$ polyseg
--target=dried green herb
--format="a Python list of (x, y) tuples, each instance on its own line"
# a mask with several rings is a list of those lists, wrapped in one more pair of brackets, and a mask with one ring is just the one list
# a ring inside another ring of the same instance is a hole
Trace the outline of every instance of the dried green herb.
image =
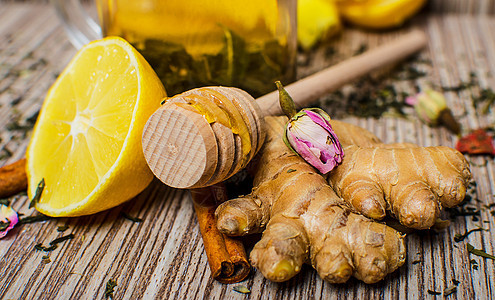
[(433, 295), (440, 295), (443, 293), (439, 292), (432, 290), (428, 289), (428, 294)]
[(7, 219), (7, 221), (6, 222), (2, 221), (0, 221), (0, 231), (4, 231), (5, 230), (10, 226), (11, 222), (11, 221)]
[(124, 212), (121, 212), (121, 215), (125, 218), (131, 221), (136, 222), (141, 222), (144, 220), (142, 219), (137, 217), (133, 217)]
[(454, 92), (458, 92), (466, 90), (479, 84), (478, 83), (478, 82), (476, 74), (473, 72), (472, 71), (469, 75), (470, 78), (468, 82), (460, 82), (458, 85), (454, 86), (443, 86), (441, 87), (444, 92), (448, 92), (450, 91)]
[(45, 182), (44, 178), (39, 182), (32, 200), (30, 201), (29, 208), (30, 208), (34, 207), (36, 203), (38, 203), (41, 197), (41, 195), (45, 186)]
[(14, 106), (20, 103), (23, 98), (21, 97), (23, 96), (17, 96), (10, 101), (10, 105)]
[(51, 261), (50, 257), (48, 255), (44, 255), (42, 258), (42, 262), (46, 264), (50, 263)]
[(413, 265), (421, 263), (423, 261), (420, 259), (419, 259), (412, 261), (412, 263)]
[(367, 51), (369, 47), (368, 46), (368, 45), (363, 43), (361, 44), (360, 44), (359, 48), (354, 52), (353, 56), (356, 56), (361, 54)]
[(35, 249), (41, 251), (49, 252), (54, 250), (59, 247), (57, 246), (59, 245), (55, 244), (51, 245), (48, 247), (45, 246), (41, 243), (39, 243), (35, 245)]
[(56, 239), (50, 242), (50, 245), (55, 245), (74, 238), (74, 234), (68, 234), (70, 235), (63, 236)]
[(479, 256), (487, 258), (494, 260), (495, 260), (495, 256), (487, 253), (482, 250), (478, 249), (477, 249), (473, 246), (471, 244), (467, 243), (467, 249), (469, 253)]
[(415, 81), (419, 78), (428, 75), (415, 66), (423, 63), (416, 57), (403, 64), (398, 68), (393, 69), (386, 73), (372, 76), (372, 75), (364, 77), (352, 84), (325, 97), (324, 102), (325, 109), (332, 117), (341, 118), (351, 115), (364, 118), (379, 118), (386, 113), (390, 113), (402, 116), (406, 116), (406, 108), (409, 106), (405, 103), (405, 99), (409, 96), (408, 92), (401, 90), (399, 83), (407, 82), (415, 86), (418, 93), (420, 88), (416, 86)]
[(470, 262), (471, 267), (475, 270), (478, 270), (479, 265), (477, 261), (475, 259), (471, 259)]
[(475, 105), (479, 105), (482, 107), (481, 111), (484, 115), (488, 113), (490, 108), (495, 102), (495, 92), (490, 88), (485, 88), (480, 91), (478, 96), (477, 97), (473, 97), (473, 102)]
[(474, 232), (478, 231), (487, 230), (480, 227), (481, 228), (477, 228), (467, 231), (463, 234), (458, 234), (460, 233), (455, 234), (454, 239), (455, 242), (459, 242), (464, 240), (468, 235)]
[[(470, 207), (459, 206), (459, 207), (450, 208), (446, 208), (446, 211), (450, 214), (450, 218), (454, 219), (459, 216), (473, 216), (473, 221), (477, 221), (477, 217), (480, 216), (480, 212), (476, 208)], [(465, 196), (469, 198), (469, 195)]]
[(20, 131), (26, 133), (32, 129), (34, 127), (30, 124), (21, 124), (20, 120), (18, 119), (14, 119), (6, 126), (7, 130), (12, 131)]
[(286, 173), (290, 173), (298, 171), (295, 169), (290, 169), (286, 171), (288, 172)]
[(113, 299), (114, 295), (113, 295), (115, 291), (114, 292), (114, 288), (117, 286), (117, 282), (111, 279), (110, 278), (106, 284), (105, 293), (105, 299), (109, 299), (107, 298)]
[[(481, 107), (481, 112), (484, 114), (488, 113), (489, 109), (495, 102), (495, 92), (490, 88), (481, 88), (477, 76), (473, 71), (469, 75), (470, 79), (466, 82), (462, 82), (456, 86), (446, 87), (442, 87), (443, 91), (460, 92), (466, 90), (471, 90), (471, 97), (474, 107)], [(476, 88), (480, 91), (478, 92), (473, 91), (473, 88)]]
[(29, 117), (25, 120), (27, 125), (32, 127), (34, 127), (34, 125), (36, 122), (40, 112), (40, 110), (36, 111), (33, 115)]
[(43, 251), (47, 252), (55, 250), (58, 246), (58, 244), (63, 242), (74, 238), (74, 235), (72, 234), (68, 234), (70, 235), (60, 237), (50, 242), (50, 246), (48, 247), (45, 246), (41, 243), (36, 244), (35, 247), (36, 250)]
[(1, 160), (12, 157), (13, 153), (12, 151), (7, 148), (7, 146), (5, 146), (0, 150), (4, 153), (0, 154), (0, 159), (3, 159)]
[(444, 296), (448, 296), (456, 292), (457, 292), (457, 287), (456, 285), (452, 285), (448, 287), (444, 290)]
[(485, 208), (490, 209), (493, 207), (495, 207), (495, 203), (490, 203), (492, 204), (484, 205)]
[(35, 216), (30, 216), (22, 218), (19, 219), (19, 224), (28, 224), (32, 223), (41, 222), (52, 219), (53, 218), (45, 215), (40, 214)]
[(69, 227), (70, 226), (64, 225), (62, 226), (58, 226), (57, 229), (58, 232), (62, 232), (66, 231)]
[(233, 289), (234, 291), (244, 294), (249, 294), (251, 292), (247, 287), (240, 285), (238, 286), (234, 286)]
[(444, 289), (443, 294), (444, 296), (448, 296), (456, 292), (457, 292), (457, 288), (460, 282), (458, 280), (454, 279), (452, 279), (452, 285)]

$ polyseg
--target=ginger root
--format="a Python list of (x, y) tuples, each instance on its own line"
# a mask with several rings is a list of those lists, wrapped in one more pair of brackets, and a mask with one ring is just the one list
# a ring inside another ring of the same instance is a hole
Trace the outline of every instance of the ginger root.
[(367, 217), (379, 220), (384, 219), (387, 210), (405, 226), (416, 229), (427, 229), (432, 227), (438, 218), (442, 207), (453, 207), (463, 201), (471, 174), (469, 170), (469, 165), (462, 154), (454, 149), (442, 146), (432, 147), (419, 147), (413, 144), (404, 143), (396, 144), (382, 144), (377, 137), (359, 127), (332, 120), (332, 126), (339, 138), (344, 148), (345, 157), (341, 165), (329, 173), (328, 181), (338, 195), (343, 198), (346, 203)]
[(250, 255), (251, 262), (270, 280), (278, 282), (290, 279), (299, 272), (303, 263), (310, 263), (324, 280), (334, 283), (343, 283), (353, 276), (367, 283), (373, 283), (381, 280), (405, 262), (405, 251), (404, 236), (395, 230), (383, 224), (375, 222), (352, 211), (335, 193), (322, 176), (303, 160), (287, 148), (281, 137), (286, 120), (284, 117), (267, 117), (267, 138), (261, 155), (252, 193), (246, 196), (228, 201), (219, 206), (216, 211), (217, 227), (225, 234), (239, 236), (252, 233), (263, 232), (262, 238), (255, 246)]

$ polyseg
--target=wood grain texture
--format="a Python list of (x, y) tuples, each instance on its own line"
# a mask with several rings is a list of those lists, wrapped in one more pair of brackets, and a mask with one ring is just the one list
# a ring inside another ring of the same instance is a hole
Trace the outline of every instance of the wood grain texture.
[[(103, 299), (106, 281), (113, 278), (117, 283), (113, 299), (431, 299), (428, 290), (441, 292), (452, 284), (453, 279), (459, 281), (458, 290), (447, 299), (495, 299), (495, 261), (468, 254), (466, 242), (495, 254), (495, 218), (486, 206), (494, 203), (495, 185), (495, 164), (492, 157), (468, 156), (477, 185), (472, 192), (474, 197), (469, 204), (480, 212), (478, 218), (459, 216), (446, 231), (439, 232), (429, 231), (412, 233), (407, 238), (408, 257), (405, 265), (380, 283), (369, 286), (354, 280), (342, 285), (332, 285), (322, 281), (310, 267), (304, 267), (300, 275), (288, 282), (280, 284), (268, 282), (256, 271), (242, 284), (252, 292), (246, 296), (233, 291), (233, 285), (225, 285), (212, 280), (189, 193), (165, 187), (157, 179), (136, 198), (116, 208), (87, 217), (53, 219), (43, 222), (18, 226), (0, 241), (0, 299)], [(0, 9), (0, 150), (2, 166), (24, 156), (30, 133), (13, 124), (31, 126), (48, 88), (75, 53), (50, 7), (22, 4), (1, 4)], [(469, 72), (475, 72), (482, 88), (495, 87), (495, 18), (489, 15), (429, 14), (415, 19), (410, 26), (424, 27), (429, 39), (428, 48), (420, 54), (419, 59), (430, 60), (430, 64), (412, 62), (428, 75), (414, 81), (397, 83), (401, 90), (414, 92), (414, 85), (453, 86), (469, 80)], [(414, 118), (409, 119), (386, 117), (380, 119), (345, 117), (346, 121), (366, 128), (386, 142), (412, 142), (425, 146), (436, 145), (455, 146), (457, 138), (443, 128), (430, 128)], [(337, 39), (308, 54), (299, 56), (299, 76), (307, 75), (349, 57), (365, 42), (370, 49), (411, 29), (407, 27), (398, 31), (372, 34), (349, 28)], [(446, 92), (446, 99), (466, 131), (481, 127), (493, 126), (495, 119), (493, 108), (486, 115), (472, 103), (471, 94), (477, 91), (476, 86), (473, 91)], [(45, 253), (33, 249), (37, 243), (47, 244), (55, 238), (73, 233), (75, 238), (60, 244), (55, 251)], [(27, 217), (36, 213), (27, 207), (29, 201), (24, 195), (12, 200), (13, 208)], [(479, 226), (489, 229), (472, 233), (465, 241), (454, 242), (454, 235)], [(121, 212), (144, 219), (139, 224), (122, 217)], [(56, 231), (59, 225), (68, 225), (69, 229), (63, 233)], [(472, 258), (480, 265), (476, 271), (469, 265)], [(42, 257), (49, 254), (51, 262), (44, 263)], [(332, 48), (336, 54), (327, 55)]]
[(149, 166), (157, 178), (171, 187), (186, 188), (205, 184), (213, 175), (217, 166), (218, 158), (218, 147), (214, 133), (207, 120), (197, 113), (171, 103), (165, 103), (150, 117), (144, 128), (142, 142), (144, 155)]

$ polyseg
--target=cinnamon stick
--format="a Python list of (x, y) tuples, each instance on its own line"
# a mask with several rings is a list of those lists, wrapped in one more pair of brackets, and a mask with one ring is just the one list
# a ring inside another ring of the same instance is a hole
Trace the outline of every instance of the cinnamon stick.
[(26, 169), (26, 160), (27, 159), (23, 158), (11, 164), (4, 166), (0, 168), (0, 198), (9, 197), (27, 189), (27, 177), (25, 167)]
[(243, 280), (249, 275), (251, 268), (242, 242), (233, 238), (227, 236), (219, 232), (216, 226), (215, 214), (215, 210), (218, 204), (227, 200), (226, 190), (224, 185), (219, 184), (214, 186), (198, 189), (192, 189), (191, 193), (195, 210), (197, 216), (206, 254), (213, 278), (220, 282), (229, 284), (239, 282)]

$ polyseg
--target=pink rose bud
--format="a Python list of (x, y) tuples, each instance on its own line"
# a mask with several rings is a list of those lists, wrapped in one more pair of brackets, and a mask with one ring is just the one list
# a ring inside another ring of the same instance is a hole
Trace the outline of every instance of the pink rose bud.
[(283, 137), (285, 144), (293, 151), (302, 157), (307, 162), (324, 174), (329, 172), (342, 162), (344, 154), (342, 147), (337, 136), (330, 125), (330, 116), (323, 110), (316, 108), (304, 109), (297, 113), (293, 100), (283, 87), (280, 82), (275, 82), (279, 91), (279, 98), (281, 107), (284, 112), (289, 118)]
[(10, 230), (18, 223), (18, 216), (17, 212), (10, 207), (2, 204), (0, 204), (0, 238), (3, 238), (7, 233)]
[(322, 109), (303, 109), (298, 113), (288, 122), (285, 133), (286, 144), (310, 164), (317, 169), (323, 174), (330, 172), (335, 167), (342, 162), (344, 154), (342, 147), (338, 139), (329, 122), (330, 117)]

